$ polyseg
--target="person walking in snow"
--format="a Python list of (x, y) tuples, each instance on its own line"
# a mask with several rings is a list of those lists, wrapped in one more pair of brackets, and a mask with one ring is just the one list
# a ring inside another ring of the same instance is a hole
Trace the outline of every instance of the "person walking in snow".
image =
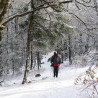
[(51, 58), (51, 63), (53, 67), (53, 71), (54, 77), (58, 77), (58, 73), (60, 62), (61, 64), (61, 59), (60, 58), (56, 52), (54, 52), (54, 54)]

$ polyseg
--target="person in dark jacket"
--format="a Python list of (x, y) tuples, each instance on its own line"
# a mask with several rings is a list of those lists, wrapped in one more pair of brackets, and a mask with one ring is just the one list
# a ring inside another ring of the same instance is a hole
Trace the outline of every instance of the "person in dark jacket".
[(61, 59), (60, 58), (56, 52), (54, 52), (54, 54), (51, 59), (51, 63), (53, 67), (54, 71), (53, 69), (54, 77), (58, 77), (58, 73), (60, 62), (61, 64)]

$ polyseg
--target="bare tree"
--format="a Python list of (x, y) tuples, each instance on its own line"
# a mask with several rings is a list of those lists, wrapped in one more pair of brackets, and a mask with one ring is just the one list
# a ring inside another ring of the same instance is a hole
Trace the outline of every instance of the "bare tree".
[(1, 76), (3, 68), (1, 63), (2, 61), (2, 50), (1, 48), (2, 44), (1, 46), (2, 35), (2, 31), (4, 28), (4, 24), (3, 26), (4, 19), (8, 10), (9, 5), (9, 1), (11, 0), (0, 0), (0, 70), (1, 68), (0, 72), (0, 76)]

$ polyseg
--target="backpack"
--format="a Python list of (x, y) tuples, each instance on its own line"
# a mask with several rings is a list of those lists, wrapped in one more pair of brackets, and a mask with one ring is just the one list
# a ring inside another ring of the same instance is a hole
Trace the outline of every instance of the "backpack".
[(53, 57), (53, 64), (60, 64), (61, 62), (60, 57), (58, 55), (57, 57)]

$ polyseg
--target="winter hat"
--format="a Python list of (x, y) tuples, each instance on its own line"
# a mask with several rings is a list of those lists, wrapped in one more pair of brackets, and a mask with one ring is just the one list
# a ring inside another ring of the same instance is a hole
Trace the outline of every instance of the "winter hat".
[(54, 52), (54, 56), (57, 56), (57, 54), (58, 53)]

